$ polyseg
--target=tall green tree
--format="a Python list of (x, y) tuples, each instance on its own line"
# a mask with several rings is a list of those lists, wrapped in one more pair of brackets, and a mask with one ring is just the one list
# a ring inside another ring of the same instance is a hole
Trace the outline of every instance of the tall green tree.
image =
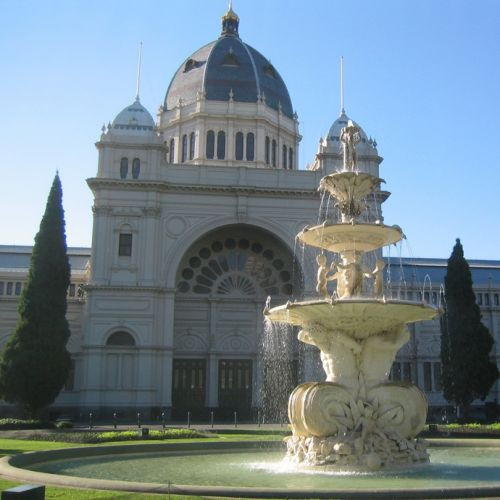
[(70, 334), (66, 313), (67, 306), (66, 295), (70, 280), (70, 267), (67, 254), (64, 214), (62, 203), (62, 189), (58, 174), (56, 174), (48, 197), (45, 211), (35, 241), (27, 281), (21, 294), (18, 311), (19, 317), (15, 331), (0, 355), (0, 396), (6, 401), (19, 404), (31, 417), (36, 417), (39, 411), (53, 402), (62, 388), (68, 376), (70, 365), (70, 356), (65, 347)]
[(470, 405), (475, 398), (484, 399), (499, 375), (497, 365), (488, 358), (494, 342), (488, 329), (481, 321), (480, 310), (476, 302), (471, 273), (469, 266), (464, 256), (463, 248), (458, 238), (448, 262), (445, 280), (445, 312), (441, 319), (441, 351), (443, 394), (447, 401), (453, 402), (467, 414)]

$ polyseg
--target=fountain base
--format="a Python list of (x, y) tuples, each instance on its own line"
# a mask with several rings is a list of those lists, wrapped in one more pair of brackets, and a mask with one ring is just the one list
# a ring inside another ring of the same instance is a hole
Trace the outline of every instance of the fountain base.
[(363, 438), (361, 431), (348, 436), (337, 437), (291, 436), (285, 439), (287, 446), (287, 459), (295, 463), (299, 463), (306, 466), (332, 466), (336, 469), (342, 469), (366, 471), (372, 471), (382, 469), (389, 469), (429, 463), (429, 455), (427, 451), (427, 443), (421, 439), (408, 439), (402, 438), (396, 434), (380, 436), (375, 434)]

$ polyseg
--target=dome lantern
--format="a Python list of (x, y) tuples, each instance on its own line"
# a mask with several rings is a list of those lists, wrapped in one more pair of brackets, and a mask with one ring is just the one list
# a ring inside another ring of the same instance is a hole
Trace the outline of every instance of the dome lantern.
[(229, 1), (228, 9), (222, 17), (222, 31), (221, 36), (234, 36), (238, 37), (239, 18), (237, 14), (233, 11), (232, 6), (232, 0)]

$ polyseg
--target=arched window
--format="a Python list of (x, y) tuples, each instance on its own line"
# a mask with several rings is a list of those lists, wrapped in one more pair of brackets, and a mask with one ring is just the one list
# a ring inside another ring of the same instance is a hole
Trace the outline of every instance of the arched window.
[(243, 160), (243, 142), (244, 138), (242, 132), (237, 132), (236, 134), (235, 147), (235, 159), (238, 160)]
[(116, 331), (109, 336), (106, 342), (106, 345), (111, 346), (135, 346), (136, 344), (134, 339), (131, 334), (125, 331)]
[(247, 161), (253, 161), (254, 159), (254, 134), (250, 132), (250, 133), (247, 134), (246, 151), (246, 157)]
[(225, 159), (225, 132), (223, 131), (219, 131), (217, 135), (217, 159)]
[(133, 159), (132, 168), (132, 175), (133, 179), (137, 179), (139, 177), (140, 171), (140, 160), (139, 158), (135, 158)]
[(175, 139), (173, 138), (170, 139), (169, 154), (169, 163), (174, 163), (175, 151)]
[(124, 179), (127, 177), (128, 171), (128, 158), (123, 157), (120, 162), (120, 176), (123, 180)]
[(293, 150), (291, 146), (289, 149), (289, 159), (288, 166), (289, 164), (289, 169), (293, 169), (294, 162), (293, 164), (294, 159)]
[(191, 161), (194, 157), (195, 151), (195, 133), (193, 132), (191, 132), (189, 142), (189, 158)]
[(270, 140), (268, 136), (266, 136), (265, 141), (265, 162), (268, 166), (270, 163)]
[(182, 151), (181, 162), (185, 162), (187, 159), (187, 146), (188, 148), (187, 136), (185, 133), (182, 137)]
[(213, 130), (209, 130), (207, 133), (206, 140), (206, 158), (208, 159), (212, 159), (214, 158), (215, 142), (215, 135)]
[(277, 147), (276, 140), (273, 139), (272, 144), (272, 166), (275, 167), (276, 167), (277, 157)]
[(282, 150), (282, 165), (283, 169), (286, 169), (287, 167), (287, 149), (286, 145), (283, 145)]

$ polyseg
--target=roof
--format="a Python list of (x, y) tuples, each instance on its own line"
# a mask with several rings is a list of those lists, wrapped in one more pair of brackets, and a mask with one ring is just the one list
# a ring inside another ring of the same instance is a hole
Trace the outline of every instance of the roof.
[[(392, 282), (401, 282), (405, 281), (408, 285), (413, 282), (422, 283), (427, 280), (430, 280), (430, 284), (433, 290), (437, 290), (442, 283), (443, 285), (447, 269), (447, 259), (385, 257), (387, 265), (387, 271)], [(472, 276), (473, 283), (475, 287), (483, 287), (491, 285), (496, 288), (500, 288), (500, 261), (496, 260), (472, 260), (467, 260)]]
[(113, 121), (111, 128), (113, 134), (136, 135), (142, 135), (154, 132), (155, 127), (155, 123), (151, 115), (147, 110), (140, 102), (139, 97), (137, 97), (135, 101), (120, 112)]
[(326, 138), (329, 143), (337, 143), (340, 152), (342, 144), (340, 141), (341, 129), (347, 126), (349, 120), (353, 122), (354, 125), (360, 129), (360, 141), (356, 146), (356, 151), (361, 154), (377, 154), (376, 142), (367, 136), (364, 130), (356, 122), (346, 115), (343, 109), (340, 115), (333, 123), (330, 128)]
[[(0, 271), (7, 272), (24, 272), (29, 269), (32, 250), (33, 246), (20, 246), (0, 245)], [(91, 255), (91, 249), (86, 247), (68, 247), (67, 252), (72, 272), (84, 272)]]
[(223, 31), (220, 38), (202, 47), (189, 56), (181, 65), (173, 77), (166, 94), (164, 105), (165, 109), (172, 109), (178, 105), (179, 101), (186, 103), (196, 101), (199, 92), (203, 93), (208, 100), (227, 101), (231, 98), (238, 102), (250, 102), (255, 103), (260, 98), (264, 98), (267, 105), (276, 110), (281, 109), (284, 114), (292, 118), (294, 114), (290, 97), (286, 85), (278, 72), (268, 59), (255, 49), (241, 40), (238, 35), (237, 28), (233, 25), (229, 31), (224, 23), (227, 17), (223, 17)]

